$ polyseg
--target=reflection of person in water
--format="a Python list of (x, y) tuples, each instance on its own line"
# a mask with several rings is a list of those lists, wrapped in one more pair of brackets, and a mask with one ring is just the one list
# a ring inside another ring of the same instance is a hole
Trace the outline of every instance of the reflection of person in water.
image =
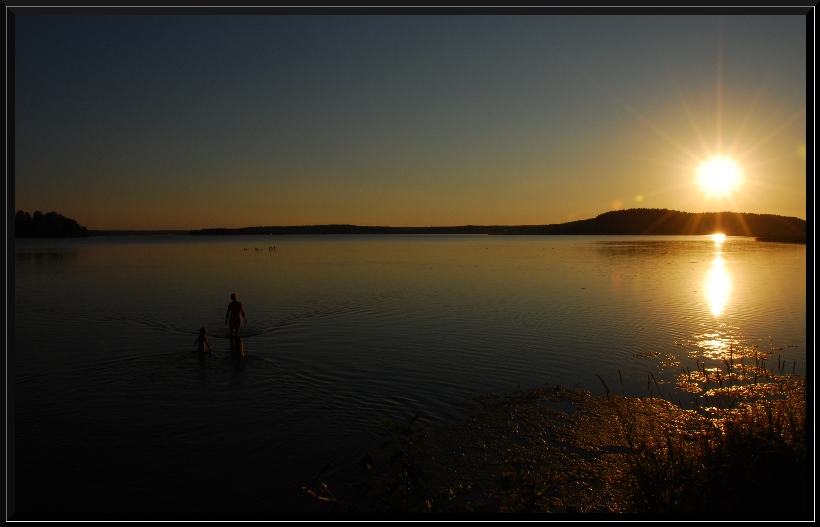
[(236, 354), (240, 357), (245, 357), (244, 349), (244, 345), (240, 336), (237, 335), (233, 342), (232, 348)]
[(246, 318), (242, 303), (237, 300), (237, 296), (234, 292), (231, 296), (232, 301), (229, 303), (226, 315), (226, 325), (230, 322), (230, 336), (231, 340), (239, 336), (239, 331), (242, 324), (240, 317), (247, 323), (247, 318)]
[(207, 345), (208, 352), (212, 352), (212, 351), (206, 337), (207, 329), (204, 327), (202, 327), (199, 335), (195, 342), (195, 346), (197, 346), (197, 350), (203, 354)]

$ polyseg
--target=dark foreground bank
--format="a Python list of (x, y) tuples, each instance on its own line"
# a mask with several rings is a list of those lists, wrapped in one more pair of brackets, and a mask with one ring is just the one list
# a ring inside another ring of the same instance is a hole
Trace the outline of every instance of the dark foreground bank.
[(728, 384), (708, 395), (715, 406), (688, 411), (660, 397), (632, 398), (612, 396), (593, 397), (588, 391), (554, 386), (511, 395), (478, 397), (473, 402), (476, 413), (464, 422), (444, 428), (428, 428), (418, 415), (399, 422), (383, 422), (384, 450), (362, 458), (362, 475), (356, 484), (335, 487), (315, 481), (302, 487), (307, 496), (328, 512), (377, 513), (469, 512), (474, 513), (576, 513), (606, 514), (625, 513), (766, 514), (784, 518), (808, 516), (811, 479), (807, 479), (805, 376), (774, 376), (746, 387)]

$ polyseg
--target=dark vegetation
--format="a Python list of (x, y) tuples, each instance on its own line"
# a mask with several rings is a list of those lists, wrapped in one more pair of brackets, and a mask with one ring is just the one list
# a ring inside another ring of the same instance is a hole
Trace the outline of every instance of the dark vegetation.
[(16, 213), (15, 220), (15, 238), (55, 238), (124, 235), (186, 235), (190, 232), (186, 230), (89, 230), (85, 227), (79, 225), (76, 221), (55, 212), (45, 214), (36, 210), (33, 216), (21, 210)]
[(631, 437), (632, 457), (632, 475), (635, 481), (634, 506), (637, 511), (671, 513), (775, 513), (802, 512), (808, 503), (805, 413), (796, 411), (780, 402), (769, 402), (751, 406), (742, 412), (735, 412), (718, 425), (705, 427), (698, 434), (678, 432), (666, 435), (662, 444), (648, 443), (636, 434)]
[(704, 235), (718, 232), (731, 236), (784, 237), (796, 239), (807, 234), (807, 222), (799, 218), (765, 214), (723, 212), (705, 213), (691, 213), (660, 209), (630, 209), (618, 211), (611, 211), (590, 219), (559, 224), (539, 225), (502, 226), (405, 227), (339, 225), (283, 226), (252, 227), (233, 229), (218, 228), (189, 231), (191, 234), (210, 235), (277, 235), (300, 234), (477, 234), (500, 235)]
[[(615, 397), (606, 385), (606, 396), (592, 397), (588, 392), (555, 386), (494, 399), (466, 423), (444, 431), (422, 425), (418, 413), (403, 422), (382, 422), (383, 456), (366, 455), (361, 465), (363, 475), (355, 491), (337, 498), (325, 484), (313, 491), (313, 483), (301, 488), (316, 501), (331, 505), (334, 512), (373, 513), (499, 512), (548, 513), (638, 513), (735, 515), (786, 519), (805, 516), (809, 512), (812, 482), (808, 477), (805, 377), (785, 374), (785, 363), (778, 362), (779, 373), (757, 360), (754, 365), (727, 361), (724, 375), (710, 367), (682, 374), (690, 392), (696, 387), (707, 405), (688, 411), (650, 391), (648, 398)], [(575, 403), (578, 408), (569, 413), (551, 411), (547, 406), (558, 399)]]
[(187, 231), (175, 230), (87, 230), (74, 220), (53, 212), (43, 214), (37, 210), (33, 216), (21, 210), (15, 215), (15, 237), (76, 237), (118, 235), (186, 234), (203, 235), (287, 235), (310, 234), (465, 234), (488, 235), (706, 235), (718, 232), (731, 236), (754, 236), (760, 241), (769, 241), (793, 243), (806, 243), (807, 221), (798, 218), (764, 214), (722, 212), (710, 213), (691, 213), (660, 209), (630, 209), (619, 211), (611, 211), (590, 219), (559, 224), (506, 226), (393, 227), (384, 226), (324, 225), (247, 227), (234, 229), (218, 228)]
[(777, 235), (759, 236), (755, 239), (758, 241), (767, 242), (794, 243), (803, 244), (807, 244), (807, 237), (806, 232), (802, 234), (787, 234)]
[(33, 216), (21, 210), (16, 213), (15, 220), (15, 238), (55, 238), (78, 237), (87, 237), (89, 234), (86, 228), (81, 226), (74, 220), (61, 215), (55, 212), (51, 212), (44, 214), (40, 211), (35, 211)]
[(533, 228), (534, 231), (541, 230), (538, 234), (560, 234), (629, 235), (704, 235), (718, 232), (730, 236), (763, 236), (806, 233), (806, 221), (798, 218), (764, 214), (723, 212), (703, 213), (692, 213), (675, 211), (664, 209), (631, 209), (620, 211), (612, 211), (599, 215), (595, 218), (555, 225)]

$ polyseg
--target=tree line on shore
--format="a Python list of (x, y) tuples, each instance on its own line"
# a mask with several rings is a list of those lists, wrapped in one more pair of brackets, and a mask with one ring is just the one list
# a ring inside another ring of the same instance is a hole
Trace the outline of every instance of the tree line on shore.
[(270, 226), (192, 230), (189, 234), (208, 235), (277, 235), (300, 234), (476, 234), (499, 235), (705, 235), (719, 233), (731, 236), (749, 236), (764, 237), (801, 236), (805, 239), (807, 228), (806, 220), (770, 214), (736, 213), (732, 212), (692, 213), (663, 209), (629, 209), (603, 213), (594, 218), (558, 224), (503, 226), (478, 226), (474, 225), (439, 227), (409, 227), (363, 226), (339, 224), (330, 225)]
[(723, 212), (693, 213), (662, 209), (629, 209), (603, 213), (593, 218), (558, 224), (536, 225), (488, 226), (467, 225), (463, 226), (416, 227), (363, 226), (340, 224), (327, 225), (273, 226), (237, 228), (219, 228), (185, 231), (89, 231), (73, 220), (55, 212), (43, 213), (36, 210), (33, 216), (21, 210), (15, 215), (15, 237), (80, 237), (116, 234), (170, 234), (215, 235), (279, 235), (302, 234), (472, 234), (495, 235), (704, 235), (720, 233), (730, 236), (754, 236), (763, 241), (796, 241), (806, 243), (807, 221), (799, 218), (765, 214)]
[(81, 226), (74, 220), (52, 211), (44, 214), (40, 211), (35, 211), (33, 215), (19, 209), (15, 216), (15, 238), (52, 238), (75, 237), (87, 237), (89, 234), (86, 228)]

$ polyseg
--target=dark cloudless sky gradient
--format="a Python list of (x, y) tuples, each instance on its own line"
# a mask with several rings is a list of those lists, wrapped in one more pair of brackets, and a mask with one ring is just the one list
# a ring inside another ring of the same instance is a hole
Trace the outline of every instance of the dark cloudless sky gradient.
[[(803, 15), (652, 16), (648, 15), (196, 15), (15, 15), (15, 209), (57, 211), (92, 229), (173, 229), (341, 223), (402, 226), (487, 224), (547, 224), (587, 218), (615, 208), (648, 207), (695, 211), (729, 210), (806, 217), (807, 18)], [(733, 157), (743, 169), (744, 184), (728, 198), (707, 197), (693, 181), (699, 162), (719, 153)]]

